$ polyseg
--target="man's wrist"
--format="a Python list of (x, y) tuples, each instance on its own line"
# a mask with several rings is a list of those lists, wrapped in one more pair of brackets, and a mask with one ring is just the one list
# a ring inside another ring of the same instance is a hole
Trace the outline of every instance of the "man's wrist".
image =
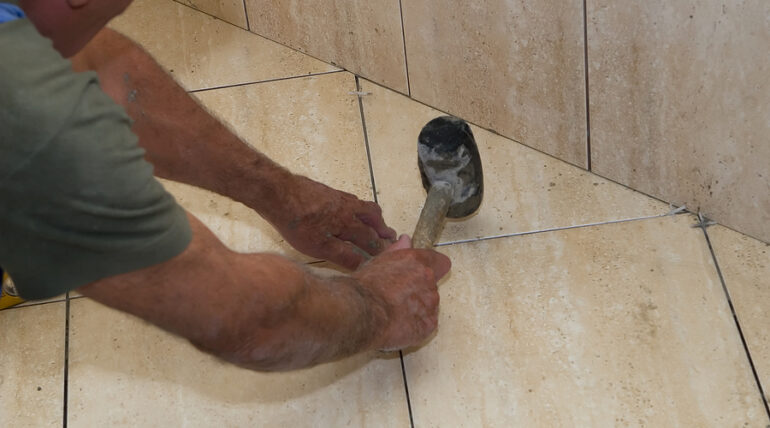
[(350, 355), (363, 351), (377, 349), (388, 320), (386, 305), (383, 300), (353, 277), (347, 276), (337, 276), (328, 279), (333, 282), (331, 286), (338, 289), (343, 288), (347, 290), (349, 303), (346, 307), (351, 315), (349, 321), (350, 327), (345, 334), (345, 338), (341, 339), (344, 355)]

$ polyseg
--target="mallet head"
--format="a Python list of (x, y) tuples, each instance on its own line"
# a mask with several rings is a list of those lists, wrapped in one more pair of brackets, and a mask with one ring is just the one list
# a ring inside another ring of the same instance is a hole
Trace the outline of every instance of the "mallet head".
[(446, 182), (453, 188), (453, 198), (448, 210), (447, 217), (452, 218), (459, 218), (467, 216), (475, 212), (480, 205), (483, 197), (483, 175), (481, 161), (476, 142), (469, 125), (461, 119), (449, 116), (442, 116), (432, 120), (424, 126), (418, 137), (418, 162), (423, 184), (427, 191), (437, 182)]

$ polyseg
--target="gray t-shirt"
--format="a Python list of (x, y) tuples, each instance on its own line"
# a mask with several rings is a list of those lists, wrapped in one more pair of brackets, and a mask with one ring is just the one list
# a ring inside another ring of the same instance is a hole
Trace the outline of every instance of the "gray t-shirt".
[(0, 265), (13, 279), (22, 298), (29, 299), (47, 298), (103, 278), (136, 270), (166, 261), (181, 253), (191, 241), (191, 230), (184, 211), (153, 176), (153, 168), (144, 158), (144, 150), (139, 147), (127, 114), (102, 91), (95, 72), (74, 73), (70, 62), (62, 58), (47, 39), (40, 35), (28, 19), (20, 19), (0, 24)]

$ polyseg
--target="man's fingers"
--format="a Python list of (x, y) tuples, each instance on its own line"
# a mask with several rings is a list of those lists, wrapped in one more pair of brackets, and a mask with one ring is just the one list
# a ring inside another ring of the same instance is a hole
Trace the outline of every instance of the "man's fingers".
[(344, 242), (337, 239), (331, 239), (326, 245), (327, 260), (351, 270), (355, 270), (363, 263), (370, 259), (369, 255), (361, 249), (349, 242)]
[(390, 241), (379, 238), (381, 237), (370, 227), (358, 221), (357, 224), (347, 226), (343, 232), (335, 237), (343, 241), (348, 241), (371, 255), (376, 255), (382, 252), (386, 247), (390, 245)]
[(413, 252), (415, 259), (432, 270), (436, 281), (438, 281), (448, 273), (451, 268), (451, 260), (446, 256), (433, 250), (421, 249), (415, 249)]
[(382, 216), (382, 210), (375, 202), (365, 202), (366, 211), (361, 213), (357, 214), (357, 218), (367, 225), (373, 228), (382, 239), (395, 240), (397, 235), (396, 231), (386, 225)]

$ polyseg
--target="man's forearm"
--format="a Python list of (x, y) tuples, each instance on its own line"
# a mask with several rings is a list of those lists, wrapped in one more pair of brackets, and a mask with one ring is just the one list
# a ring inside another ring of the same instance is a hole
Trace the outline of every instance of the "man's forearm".
[[(339, 359), (372, 348), (374, 341), (384, 326), (386, 315), (382, 304), (370, 293), (353, 279), (349, 277), (320, 278), (306, 272), (304, 278), (291, 285), (285, 282), (276, 285), (290, 288), (282, 298), (271, 299), (270, 303), (261, 303), (265, 306), (262, 314), (249, 321), (239, 316), (234, 318), (237, 325), (249, 327), (259, 325), (248, 335), (246, 340), (227, 327), (214, 340), (214, 353), (231, 362), (247, 368), (258, 370), (288, 370), (305, 367)], [(204, 350), (208, 350), (205, 345), (200, 347)]]
[(125, 37), (109, 29), (104, 29), (72, 61), (77, 70), (93, 69), (98, 73), (102, 87), (117, 103), (122, 105), (134, 121), (132, 128), (139, 138), (140, 145), (147, 151), (147, 159), (154, 164), (158, 176), (198, 186), (232, 198), (253, 208), (269, 219), (279, 214), (272, 211), (282, 205), (279, 201), (295, 183), (297, 177), (245, 143), (205, 110), (192, 98), (140, 47)]
[(380, 301), (351, 277), (320, 278), (298, 265), (280, 256), (267, 254), (237, 254), (224, 247), (202, 223), (190, 215), (194, 235), (190, 246), (180, 255), (168, 262), (141, 270), (105, 279), (79, 289), (83, 294), (107, 305), (132, 314), (188, 339), (198, 347), (235, 364), (260, 371), (291, 370), (338, 359), (373, 347), (385, 324), (386, 314)]
[(147, 150), (146, 158), (154, 165), (159, 176), (205, 188), (243, 203), (256, 211), (276, 228), (287, 242), (304, 254), (333, 262), (353, 270), (368, 258), (363, 254), (377, 255), (396, 238), (396, 233), (385, 224), (380, 207), (372, 202), (362, 201), (354, 195), (336, 190), (305, 177), (291, 173), (245, 143), (207, 112), (167, 75), (144, 50), (123, 36), (110, 30), (103, 30), (73, 61), (75, 70), (94, 70), (98, 73), (104, 90), (117, 102), (123, 106), (134, 120), (132, 129), (139, 138), (139, 144)]

